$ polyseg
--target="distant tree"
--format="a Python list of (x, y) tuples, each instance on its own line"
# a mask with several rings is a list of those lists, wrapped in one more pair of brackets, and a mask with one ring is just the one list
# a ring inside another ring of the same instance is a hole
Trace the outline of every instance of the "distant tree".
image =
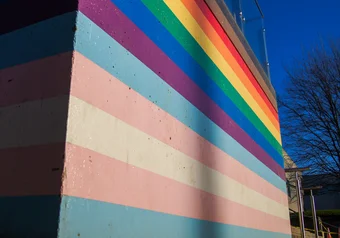
[(292, 66), (286, 70), (289, 79), (286, 91), (279, 99), (280, 121), (284, 147), (299, 166), (311, 166), (310, 173), (319, 174), (328, 174), (340, 180), (340, 44), (332, 42), (324, 46), (319, 46), (304, 54), (300, 60), (296, 60)]

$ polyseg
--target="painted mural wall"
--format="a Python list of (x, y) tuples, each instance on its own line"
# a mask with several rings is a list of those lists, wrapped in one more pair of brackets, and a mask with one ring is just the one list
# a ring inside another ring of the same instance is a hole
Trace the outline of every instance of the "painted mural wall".
[[(0, 234), (15, 237), (162, 237), (196, 238), (201, 237), (290, 237), (290, 227), (279, 123), (277, 110), (244, 61), (204, 0), (107, 0), (51, 1), (47, 3), (40, 0), (30, 4), (22, 0), (23, 7), (15, 13), (21, 14), (23, 21), (13, 20), (0, 27), (0, 150), (1, 169), (0, 192)], [(0, 13), (4, 13), (16, 10), (16, 4), (6, 2)], [(44, 10), (36, 13), (32, 10), (39, 5)]]

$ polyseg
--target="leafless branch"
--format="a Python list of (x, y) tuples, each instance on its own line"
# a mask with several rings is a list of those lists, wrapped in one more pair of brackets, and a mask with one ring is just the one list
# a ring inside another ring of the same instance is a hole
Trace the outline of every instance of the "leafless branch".
[(340, 42), (330, 42), (328, 47), (320, 46), (313, 49), (307, 53), (291, 67), (287, 70), (287, 74), (289, 81), (285, 94), (279, 97), (279, 101), (280, 119), (282, 131), (284, 148), (288, 151), (291, 157), (295, 159), (298, 164), (305, 166), (311, 166), (311, 174), (329, 174), (334, 177), (340, 179), (340, 46)]

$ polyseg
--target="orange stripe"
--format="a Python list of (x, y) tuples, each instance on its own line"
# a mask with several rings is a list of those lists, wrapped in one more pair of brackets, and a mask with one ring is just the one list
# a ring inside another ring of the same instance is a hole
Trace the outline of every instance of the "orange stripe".
[(254, 96), (254, 98), (259, 104), (262, 109), (266, 114), (269, 118), (277, 130), (280, 131), (280, 129), (276, 113), (273, 114), (266, 103), (263, 97), (261, 97), (251, 83), (251, 79), (248, 78), (242, 70), (239, 65), (234, 58), (234, 57), (223, 42), (222, 40), (214, 29), (201, 11), (197, 4), (191, 0), (181, 0), (191, 14), (195, 19), (201, 27), (202, 29), (225, 59), (234, 71), (237, 76), (246, 87), (249, 92)]
[(278, 118), (277, 113), (277, 109), (275, 105), (274, 107), (272, 100), (270, 100), (267, 94), (251, 71), (247, 64), (232, 42), (229, 38), (224, 29), (220, 24), (216, 17), (215, 16), (205, 2), (201, 0), (195, 0), (197, 4), (210, 23), (219, 35), (227, 47), (233, 55), (235, 59), (239, 64), (240, 66), (247, 76), (252, 82), (254, 86), (261, 96), (263, 97), (272, 113)]

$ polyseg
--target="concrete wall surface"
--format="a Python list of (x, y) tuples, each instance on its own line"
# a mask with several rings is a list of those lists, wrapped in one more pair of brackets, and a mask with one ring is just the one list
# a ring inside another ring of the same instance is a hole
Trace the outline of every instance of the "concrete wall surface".
[[(286, 176), (287, 186), (289, 186), (288, 191), (288, 199), (289, 209), (294, 212), (298, 212), (297, 196), (296, 183), (295, 173), (293, 172), (289, 173), (286, 173)], [(296, 165), (289, 155), (287, 154), (285, 150), (283, 150), (284, 166), (284, 168), (294, 168), (298, 167)], [(301, 172), (299, 172), (299, 176), (301, 177)], [(302, 193), (304, 192), (302, 191), (301, 191)]]
[(203, 0), (134, 0), (24, 1), (2, 3), (0, 10), (0, 22), (6, 22), (0, 29), (0, 175), (0, 237), (42, 237), (46, 238), (101, 237), (173, 237), (183, 238), (262, 237), (291, 237), (291, 232), (278, 115), (274, 106), (234, 46), (228, 35), (233, 33), (224, 31), (212, 12)]

